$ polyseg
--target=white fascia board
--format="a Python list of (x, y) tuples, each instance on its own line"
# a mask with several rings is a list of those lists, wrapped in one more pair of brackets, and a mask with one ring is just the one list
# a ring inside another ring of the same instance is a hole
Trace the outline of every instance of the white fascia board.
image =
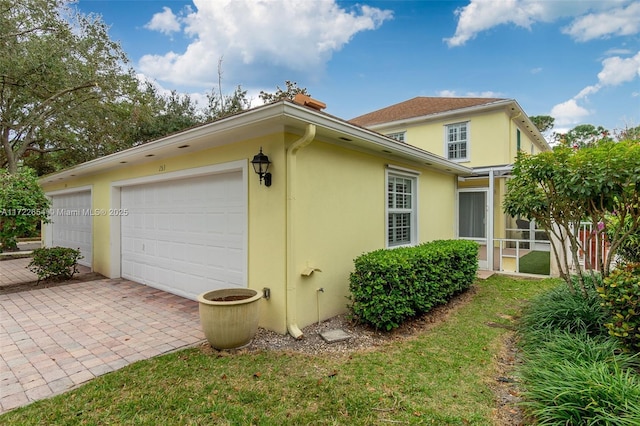
[(543, 149), (544, 150), (552, 150), (545, 138), (528, 116), (520, 106), (516, 100), (512, 101), (517, 108), (522, 117), (525, 121), (523, 130), (528, 132), (535, 140), (539, 142)]
[[(258, 108), (213, 122), (205, 124), (134, 147), (83, 163), (53, 174), (47, 175), (40, 178), (40, 183), (49, 183), (77, 176), (94, 173), (119, 165), (134, 155), (142, 156), (169, 148), (176, 148), (193, 140), (215, 133), (232, 131), (243, 127), (250, 123), (255, 124), (277, 116), (281, 109), (281, 104), (272, 104), (262, 108)], [(230, 139), (228, 143), (234, 143)]]
[(492, 172), (497, 173), (511, 172), (513, 168), (513, 165), (505, 165), (501, 166), (497, 166), (481, 167), (473, 168), (473, 172), (474, 174), (483, 175), (487, 174), (492, 171)]
[[(132, 156), (143, 157), (148, 154), (179, 147), (197, 139), (217, 134), (240, 131), (249, 127), (268, 123), (274, 126), (283, 126), (287, 124), (304, 129), (308, 122), (344, 134), (347, 138), (361, 140), (374, 151), (391, 150), (414, 161), (438, 165), (453, 173), (467, 175), (472, 173), (472, 169), (447, 160), (430, 152), (399, 142), (373, 131), (353, 125), (343, 120), (334, 117), (288, 101), (280, 102), (259, 107), (209, 123), (202, 125), (134, 147), (77, 165), (71, 168), (45, 176), (40, 179), (40, 183), (50, 183), (78, 176), (96, 173), (114, 167), (119, 167), (123, 161), (129, 160)], [(236, 143), (230, 137), (224, 144)], [(345, 145), (349, 145), (350, 141), (344, 141)]]

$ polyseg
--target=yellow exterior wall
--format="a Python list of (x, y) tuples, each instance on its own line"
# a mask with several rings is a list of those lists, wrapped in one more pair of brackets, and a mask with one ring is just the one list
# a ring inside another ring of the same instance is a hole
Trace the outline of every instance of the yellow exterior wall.
[(419, 208), (418, 212), (419, 216), (419, 241), (422, 242), (443, 239), (453, 239), (456, 235), (456, 207), (457, 203), (456, 186), (457, 177), (440, 173), (430, 170), (423, 170), (419, 180)]
[[(353, 259), (365, 252), (385, 247), (385, 168), (382, 159), (342, 149), (338, 147), (315, 141), (298, 153), (298, 185), (294, 210), (295, 246), (293, 271), (298, 271), (293, 277), (297, 290), (297, 326), (304, 327), (317, 321), (345, 312), (347, 303), (349, 274), (353, 269)], [(304, 277), (299, 274), (307, 267), (319, 268), (323, 272), (314, 272), (310, 277)]]
[[(445, 145), (445, 125), (469, 121), (470, 161), (463, 161), (459, 163), (469, 167), (477, 167), (493, 165), (501, 165), (511, 163), (513, 158), (510, 154), (515, 152), (515, 130), (510, 131), (510, 118), (503, 112), (491, 112), (460, 117), (453, 119), (431, 121), (425, 124), (416, 124), (407, 128), (385, 129), (380, 131), (386, 134), (398, 131), (406, 131), (405, 138), (406, 143), (416, 146), (446, 158)], [(510, 141), (509, 136), (513, 133)], [(510, 146), (513, 145), (513, 152)]]
[[(298, 191), (292, 200), (293, 240), (293, 253), (290, 258), (293, 262), (297, 326), (302, 327), (346, 311), (349, 279), (355, 257), (365, 252), (385, 247), (386, 163), (419, 171), (418, 181), (418, 242), (455, 237), (455, 176), (417, 168), (315, 140), (298, 152), (296, 184)], [(91, 176), (70, 179), (60, 183), (42, 183), (46, 192), (92, 185), (93, 209), (110, 209), (112, 182), (126, 180), (216, 164), (245, 160), (248, 168), (248, 220), (247, 273), (248, 287), (260, 290), (267, 286), (271, 291), (271, 300), (262, 300), (261, 326), (284, 334), (287, 329), (286, 307), (287, 299), (287, 173), (286, 148), (298, 139), (298, 135), (273, 134), (269, 136), (137, 165), (126, 165)], [(111, 246), (111, 218), (107, 216), (93, 216), (93, 270), (108, 277), (112, 271)], [(261, 185), (249, 162), (261, 146), (272, 162), (270, 168), (273, 178), (272, 187)], [(300, 275), (307, 266), (323, 270), (306, 277)]]
[[(296, 197), (295, 230), (295, 271), (300, 271), (293, 276), (297, 283), (297, 321), (299, 328), (347, 311), (349, 274), (353, 271), (353, 260), (362, 253), (386, 247), (386, 172), (388, 163), (421, 172), (418, 178), (418, 242), (454, 238), (455, 177), (394, 162), (370, 155), (344, 149), (330, 144), (315, 141), (298, 153), (299, 191)], [(322, 269), (307, 277), (299, 275), (307, 267)]]
[[(405, 142), (421, 148), (446, 158), (448, 154), (445, 150), (445, 125), (463, 122), (468, 122), (470, 131), (470, 161), (460, 161), (460, 164), (470, 167), (483, 167), (512, 164), (517, 156), (517, 131), (521, 123), (519, 119), (512, 120), (505, 111), (494, 111), (479, 113), (442, 120), (419, 123), (404, 127), (392, 127), (377, 129), (380, 133), (387, 134), (399, 132), (405, 132)], [(542, 147), (535, 143), (529, 132), (524, 128), (520, 128), (521, 134), (521, 150), (529, 154), (536, 154), (542, 151)]]

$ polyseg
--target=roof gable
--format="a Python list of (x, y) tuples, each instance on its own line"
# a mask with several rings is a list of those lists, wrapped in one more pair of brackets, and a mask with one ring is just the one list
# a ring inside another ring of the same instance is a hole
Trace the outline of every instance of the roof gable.
[(350, 123), (366, 127), (378, 124), (413, 118), (473, 107), (492, 104), (497, 102), (501, 102), (507, 100), (500, 98), (479, 98), (431, 97), (415, 97), (415, 98), (371, 112), (349, 120)]

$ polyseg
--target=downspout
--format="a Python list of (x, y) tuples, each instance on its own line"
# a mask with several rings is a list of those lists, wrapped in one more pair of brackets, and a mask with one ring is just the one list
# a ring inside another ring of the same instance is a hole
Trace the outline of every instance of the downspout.
[(287, 251), (286, 258), (287, 267), (286, 274), (286, 315), (287, 329), (290, 335), (297, 339), (302, 338), (303, 334), (297, 324), (297, 308), (296, 304), (297, 300), (296, 273), (295, 269), (296, 265), (294, 237), (295, 204), (297, 192), (296, 184), (297, 170), (297, 152), (311, 143), (315, 137), (316, 133), (316, 126), (308, 123), (305, 132), (303, 136), (292, 144), (287, 150), (286, 155), (287, 175), (287, 236), (286, 247)]
[(494, 265), (494, 222), (495, 218), (494, 209), (494, 188), (495, 184), (494, 181), (495, 177), (493, 168), (490, 168), (489, 173), (489, 182), (487, 206), (488, 210), (487, 215), (488, 224), (487, 229), (487, 258), (488, 268), (491, 272), (495, 270)]

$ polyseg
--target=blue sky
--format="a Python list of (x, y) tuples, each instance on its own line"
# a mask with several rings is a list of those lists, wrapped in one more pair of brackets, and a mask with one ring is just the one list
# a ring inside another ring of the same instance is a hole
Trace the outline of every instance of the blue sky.
[(271, 92), (291, 79), (327, 105), (326, 112), (347, 119), (418, 96), (484, 96), (516, 99), (528, 115), (550, 115), (556, 118), (555, 131), (562, 132), (584, 123), (601, 125), (610, 130), (640, 126), (640, 2), (629, 0), (584, 1), (576, 0), (357, 1), (311, 0), (80, 0), (77, 6), (83, 13), (97, 12), (110, 27), (111, 38), (120, 42), (140, 77), (154, 81), (162, 91), (175, 89), (203, 102), (205, 93), (218, 85), (218, 61), (222, 58), (223, 92), (230, 93), (240, 84), (258, 106), (260, 89)]

